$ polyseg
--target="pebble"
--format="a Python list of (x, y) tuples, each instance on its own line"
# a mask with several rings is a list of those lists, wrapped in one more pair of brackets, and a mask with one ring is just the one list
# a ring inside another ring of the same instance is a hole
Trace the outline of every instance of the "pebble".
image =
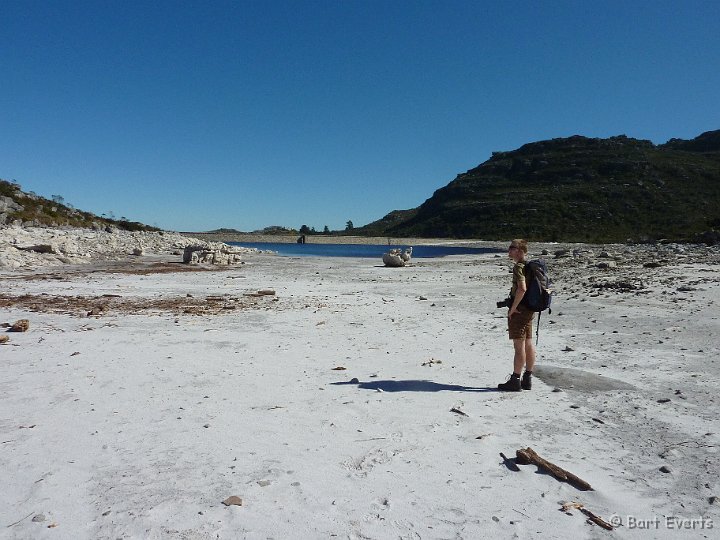
[(32, 518), (32, 522), (44, 522), (46, 519), (46, 517), (42, 514), (37, 514)]
[(663, 465), (659, 470), (664, 473), (670, 473), (672, 472), (671, 468), (666, 465)]

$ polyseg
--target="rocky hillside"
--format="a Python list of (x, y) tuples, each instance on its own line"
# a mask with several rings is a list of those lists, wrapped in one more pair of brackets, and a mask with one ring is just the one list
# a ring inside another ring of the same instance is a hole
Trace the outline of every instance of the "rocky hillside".
[(27, 227), (37, 227), (44, 226), (53, 227), (64, 226), (96, 229), (97, 230), (115, 227), (122, 230), (133, 231), (156, 231), (159, 229), (123, 219), (116, 220), (98, 216), (89, 212), (78, 210), (65, 202), (61, 196), (54, 196), (52, 200), (41, 197), (32, 193), (24, 192), (19, 184), (0, 179), (0, 225), (15, 225)]
[(585, 242), (647, 241), (660, 239), (693, 240), (718, 237), (713, 230), (720, 228), (720, 131), (711, 131), (689, 141), (674, 138), (662, 145), (623, 136), (602, 139), (577, 136), (530, 143), (510, 152), (495, 152), (489, 160), (457, 177), (416, 209), (392, 212), (380, 220), (355, 230), (355, 234), (401, 237), (406, 236), (472, 238), (490, 239), (524, 237), (534, 240)]

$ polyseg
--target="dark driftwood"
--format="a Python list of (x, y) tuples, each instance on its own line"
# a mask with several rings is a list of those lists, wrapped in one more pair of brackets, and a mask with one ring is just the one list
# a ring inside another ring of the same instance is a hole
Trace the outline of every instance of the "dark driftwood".
[(607, 522), (592, 512), (582, 507), (581, 511), (587, 516), (589, 520), (601, 527), (607, 530), (614, 530), (614, 526)]
[(579, 510), (588, 517), (588, 520), (607, 530), (613, 530), (614, 526), (603, 519), (599, 516), (595, 514), (591, 511), (584, 507), (583, 503), (573, 502), (567, 502), (562, 505), (562, 510), (565, 512), (569, 512), (570, 509), (577, 509)]
[(579, 489), (584, 491), (593, 490), (590, 484), (571, 473), (540, 457), (535, 451), (528, 447), (525, 449), (520, 449), (516, 451), (516, 462), (522, 464), (534, 464), (546, 471), (559, 480), (567, 482)]

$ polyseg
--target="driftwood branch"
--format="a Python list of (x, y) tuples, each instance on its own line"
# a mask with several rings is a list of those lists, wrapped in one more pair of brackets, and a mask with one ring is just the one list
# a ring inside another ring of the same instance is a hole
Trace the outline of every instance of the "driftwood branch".
[(583, 491), (590, 491), (594, 489), (588, 483), (575, 475), (540, 457), (533, 449), (529, 447), (525, 449), (520, 449), (516, 451), (516, 462), (520, 464), (534, 464), (546, 471), (559, 480), (564, 481)]
[(607, 522), (603, 519), (586, 508), (584, 506), (582, 503), (574, 502), (567, 502), (562, 505), (562, 511), (567, 512), (571, 509), (577, 509), (579, 510), (588, 517), (588, 520), (607, 530), (613, 530), (614, 526)]

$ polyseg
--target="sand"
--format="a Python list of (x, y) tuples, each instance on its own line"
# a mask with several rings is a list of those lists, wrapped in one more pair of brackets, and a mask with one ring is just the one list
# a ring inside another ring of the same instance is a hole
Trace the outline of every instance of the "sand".
[[(10, 340), (0, 346), (0, 538), (44, 539), (431, 538), (716, 538), (720, 520), (718, 333), (717, 249), (700, 246), (574, 246), (566, 257), (554, 258), (555, 246), (546, 245), (548, 264), (557, 282), (553, 313), (541, 316), (537, 374), (532, 391), (508, 394), (495, 391), (513, 367), (503, 311), (494, 306), (508, 291), (510, 260), (494, 255), (415, 259), (409, 268), (387, 268), (370, 259), (299, 258), (247, 253), (241, 266), (209, 269), (182, 265), (170, 254), (152, 254), (130, 260), (0, 271), (0, 322), (30, 321), (27, 332), (0, 332)], [(515, 450), (527, 447), (590, 483), (595, 491), (581, 491), (528, 465), (515, 465)], [(605, 520), (623, 524), (610, 532), (590, 523), (580, 510), (560, 510), (565, 502), (578, 502)], [(222, 504), (235, 495), (243, 505)]]

